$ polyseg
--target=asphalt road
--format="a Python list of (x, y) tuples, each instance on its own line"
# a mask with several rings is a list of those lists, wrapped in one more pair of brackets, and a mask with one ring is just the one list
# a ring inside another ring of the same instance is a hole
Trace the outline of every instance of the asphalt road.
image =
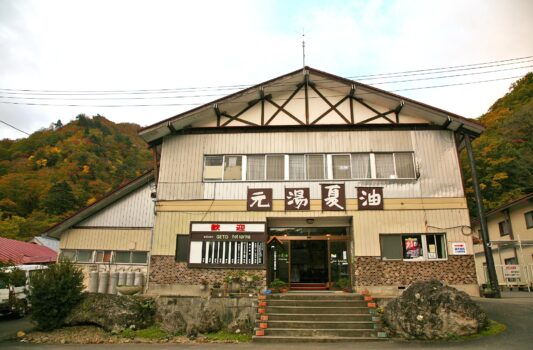
[[(488, 314), (490, 318), (506, 325), (508, 329), (501, 334), (468, 341), (425, 342), (419, 341), (393, 341), (350, 343), (332, 343), (316, 344), (310, 343), (288, 344), (257, 344), (253, 343), (237, 344), (156, 344), (151, 345), (145, 344), (68, 345), (32, 344), (13, 342), (0, 343), (0, 350), (19, 350), (36, 349), (59, 350), (79, 349), (88, 350), (138, 350), (143, 349), (166, 350), (187, 349), (200, 350), (209, 349), (220, 350), (281, 349), (285, 350), (300, 349), (322, 349), (327, 350), (350, 349), (444, 349), (452, 348), (463, 349), (496, 349), (500, 350), (507, 349), (519, 350), (524, 349), (533, 349), (533, 296), (498, 299), (475, 299)], [(6, 321), (0, 321), (0, 330), (6, 325)]]

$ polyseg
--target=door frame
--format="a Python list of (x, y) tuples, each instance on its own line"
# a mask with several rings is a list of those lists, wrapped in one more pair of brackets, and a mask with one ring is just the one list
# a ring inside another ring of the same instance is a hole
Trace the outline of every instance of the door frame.
[[(349, 269), (350, 283), (352, 282), (352, 264), (351, 253), (352, 245), (348, 243), (352, 241), (351, 235), (342, 236), (338, 236), (327, 234), (326, 235), (314, 236), (287, 236), (283, 235), (279, 236), (268, 236), (268, 240), (275, 239), (281, 242), (288, 241), (288, 286), (291, 287), (292, 253), (292, 241), (310, 241), (312, 240), (327, 241), (326, 248), (327, 246), (327, 260), (328, 280), (326, 284), (330, 289), (332, 284), (331, 277), (332, 274), (331, 269), (331, 255), (330, 242), (335, 241), (343, 241), (347, 242), (347, 257)], [(266, 248), (267, 254), (270, 254), (270, 250)], [(269, 256), (265, 259), (268, 265)], [(268, 272), (268, 279), (272, 278)], [(270, 270), (270, 265), (266, 267)]]

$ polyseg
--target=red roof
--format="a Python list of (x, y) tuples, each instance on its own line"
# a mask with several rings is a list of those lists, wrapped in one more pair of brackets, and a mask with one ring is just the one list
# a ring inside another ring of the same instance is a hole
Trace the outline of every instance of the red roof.
[(0, 261), (5, 262), (11, 262), (17, 265), (27, 264), (44, 263), (55, 262), (57, 259), (57, 253), (50, 248), (31, 243), (24, 242), (0, 237)]

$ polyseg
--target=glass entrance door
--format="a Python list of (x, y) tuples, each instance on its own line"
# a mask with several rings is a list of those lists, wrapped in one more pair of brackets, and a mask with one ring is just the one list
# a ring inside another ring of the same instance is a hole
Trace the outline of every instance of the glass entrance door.
[(325, 240), (312, 240), (308, 241), (296, 240), (291, 242), (290, 279), (291, 283), (327, 283), (329, 278), (328, 278), (327, 241)]
[(320, 284), (329, 288), (337, 286), (337, 282), (341, 279), (350, 279), (350, 238), (345, 227), (335, 228), (270, 228), (269, 233), (268, 256), (268, 282), (279, 279), (287, 283), (289, 287), (293, 284), (300, 287), (306, 284), (315, 285)]

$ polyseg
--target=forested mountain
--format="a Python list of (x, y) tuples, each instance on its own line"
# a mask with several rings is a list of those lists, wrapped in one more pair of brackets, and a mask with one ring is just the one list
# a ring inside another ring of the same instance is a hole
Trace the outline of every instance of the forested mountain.
[[(88, 117), (80, 114), (75, 120), (63, 126), (60, 121), (48, 129), (39, 131), (24, 139), (0, 141), (0, 236), (25, 240), (32, 238), (79, 209), (94, 202), (113, 189), (151, 169), (151, 155), (144, 141), (137, 135), (139, 125), (126, 123), (116, 124), (101, 116)], [(507, 94), (495, 102), (488, 112), (477, 119), (488, 129), (473, 144), (485, 207), (489, 210), (533, 191), (533, 72), (512, 85)], [(470, 170), (464, 150), (461, 158), (471, 212), (476, 216), (471, 185)]]
[(0, 141), (0, 235), (5, 237), (28, 240), (83, 207), (92, 203), (116, 187), (138, 176), (151, 168), (151, 154), (145, 142), (137, 136), (139, 125), (126, 123), (116, 124), (99, 115), (92, 117), (78, 115), (75, 120), (63, 126), (60, 121), (48, 129), (39, 131), (24, 139)]
[[(472, 143), (485, 207), (488, 210), (498, 207), (533, 191), (533, 73), (529, 73), (511, 86), (510, 91), (491, 106), (488, 112), (477, 120), (487, 128), (485, 132)], [(465, 175), (471, 213), (476, 216), (473, 188), (471, 186), (470, 168), (464, 151), (461, 158)]]

